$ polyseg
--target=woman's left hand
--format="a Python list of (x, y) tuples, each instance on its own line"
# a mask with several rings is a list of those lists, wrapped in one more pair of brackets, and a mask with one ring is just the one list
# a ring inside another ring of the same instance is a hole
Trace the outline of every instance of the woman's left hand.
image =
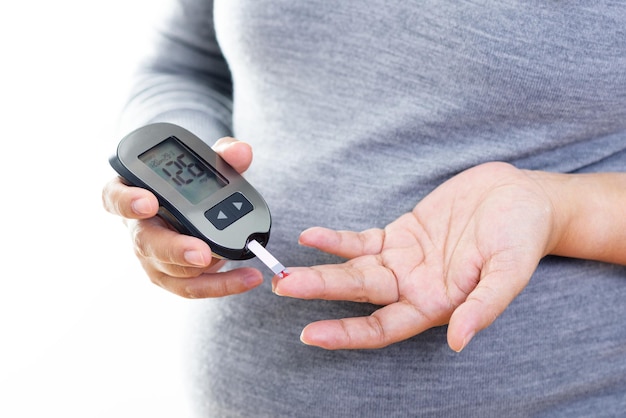
[(489, 326), (527, 285), (541, 258), (550, 252), (556, 242), (554, 209), (549, 195), (530, 173), (503, 163), (487, 163), (462, 172), (437, 188), (419, 203), (412, 212), (403, 215), (383, 229), (372, 229), (361, 232), (336, 231), (318, 227), (307, 230), (301, 234), (299, 243), (349, 259), (343, 264), (290, 268), (290, 275), (284, 279), (274, 278), (274, 290), (277, 295), (308, 299), (345, 300), (383, 305), (368, 317), (333, 319), (311, 323), (303, 330), (301, 338), (304, 343), (330, 349), (355, 349), (378, 348), (407, 339), (433, 327), (448, 324), (448, 344), (455, 351), (461, 351), (476, 333)]

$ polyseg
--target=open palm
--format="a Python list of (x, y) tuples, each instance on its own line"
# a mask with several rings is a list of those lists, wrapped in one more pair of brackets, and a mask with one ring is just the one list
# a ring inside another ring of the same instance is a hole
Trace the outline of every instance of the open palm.
[(378, 348), (409, 338), (431, 327), (448, 324), (448, 343), (453, 350), (460, 351), (477, 332), (490, 325), (527, 284), (539, 261), (548, 251), (552, 234), (553, 212), (549, 197), (540, 186), (526, 172), (504, 163), (487, 163), (463, 172), (441, 185), (419, 203), (412, 212), (403, 215), (383, 229), (372, 229), (361, 232), (335, 231), (323, 228), (313, 228), (303, 232), (300, 239), (301, 244), (347, 258), (344, 264), (294, 268), (286, 279), (274, 279), (274, 290), (279, 295), (309, 299), (346, 300), (383, 305), (370, 316), (319, 321), (308, 325), (301, 335), (305, 343), (331, 349)]

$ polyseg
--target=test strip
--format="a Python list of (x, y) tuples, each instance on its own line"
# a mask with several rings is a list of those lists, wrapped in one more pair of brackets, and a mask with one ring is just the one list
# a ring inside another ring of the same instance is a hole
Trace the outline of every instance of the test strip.
[(282, 278), (286, 277), (288, 273), (284, 265), (279, 262), (270, 252), (259, 243), (255, 240), (250, 240), (246, 247), (275, 274)]

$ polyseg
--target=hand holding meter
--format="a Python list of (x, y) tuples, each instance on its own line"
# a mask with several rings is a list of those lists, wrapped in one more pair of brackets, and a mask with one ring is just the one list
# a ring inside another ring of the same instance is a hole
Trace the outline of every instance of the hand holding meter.
[[(259, 250), (266, 252), (264, 248), (269, 239), (271, 220), (270, 211), (261, 195), (238, 173), (197, 136), (176, 125), (165, 123), (156, 123), (135, 130), (122, 139), (115, 154), (109, 159), (111, 166), (130, 184), (150, 190), (158, 199), (160, 206), (159, 214), (181, 232), (200, 238), (208, 244), (216, 257), (236, 260), (251, 259)], [(260, 244), (253, 253), (248, 244), (253, 241)]]

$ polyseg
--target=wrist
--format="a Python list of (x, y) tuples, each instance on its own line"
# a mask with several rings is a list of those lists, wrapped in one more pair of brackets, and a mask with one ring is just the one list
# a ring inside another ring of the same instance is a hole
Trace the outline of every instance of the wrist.
[(626, 204), (626, 173), (565, 174), (536, 171), (525, 172), (544, 190), (552, 211), (552, 229), (546, 250), (546, 254), (621, 263), (626, 263), (626, 215), (624, 211)]
[(572, 204), (567, 202), (570, 198), (567, 190), (570, 188), (566, 185), (569, 180), (567, 175), (556, 173), (541, 171), (523, 170), (526, 175), (540, 188), (543, 193), (543, 197), (547, 203), (545, 211), (549, 213), (548, 220), (549, 235), (544, 252), (544, 256), (550, 254), (555, 255), (562, 251), (563, 244), (569, 241), (568, 234), (570, 230), (570, 225), (574, 217), (573, 212)]

